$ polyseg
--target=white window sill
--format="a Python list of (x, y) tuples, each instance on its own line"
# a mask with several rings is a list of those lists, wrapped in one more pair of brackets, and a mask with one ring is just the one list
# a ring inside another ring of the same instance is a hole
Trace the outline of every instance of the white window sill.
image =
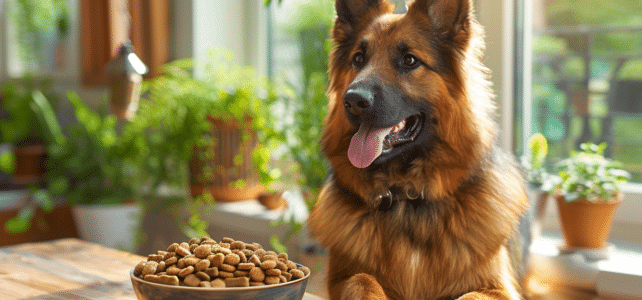
[(556, 235), (548, 233), (537, 238), (532, 245), (530, 262), (533, 275), (544, 282), (597, 291), (600, 297), (620, 299), (642, 299), (642, 249), (631, 246), (615, 244), (608, 259), (594, 262), (587, 261), (582, 254), (578, 253), (560, 255), (559, 245), (563, 244), (563, 239)]

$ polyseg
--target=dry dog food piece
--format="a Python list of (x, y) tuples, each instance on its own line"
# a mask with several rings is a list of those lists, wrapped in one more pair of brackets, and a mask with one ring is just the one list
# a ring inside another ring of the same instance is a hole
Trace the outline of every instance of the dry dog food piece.
[(236, 271), (236, 267), (232, 265), (224, 264), (223, 264), (218, 268), (222, 271), (228, 272), (232, 272)]
[(268, 261), (263, 261), (260, 266), (262, 270), (274, 269), (276, 266), (276, 261), (270, 260), (266, 260)]
[(178, 286), (179, 284), (179, 278), (176, 276), (165, 275), (161, 275), (160, 278), (159, 283), (169, 285), (173, 285)]
[(199, 285), (201, 281), (195, 274), (191, 274), (186, 277), (185, 278), (183, 282), (188, 286), (195, 287), (199, 286)]
[(248, 271), (255, 267), (256, 266), (252, 263), (239, 263), (237, 267), (237, 270), (243, 270)]
[(234, 273), (233, 272), (223, 271), (219, 271), (219, 278), (232, 278), (234, 277)]
[(240, 263), (240, 259), (239, 255), (231, 253), (225, 256), (224, 263), (230, 265), (237, 265)]
[(208, 283), (211, 279), (211, 277), (207, 274), (204, 272), (198, 272), (195, 274), (200, 280), (204, 281), (208, 281)]
[(195, 246), (194, 253), (195, 257), (202, 259), (207, 258), (211, 253), (211, 246), (207, 245), (201, 245), (196, 247)]
[(260, 266), (261, 262), (261, 261), (256, 254), (255, 254), (251, 256), (248, 261), (251, 263), (252, 263), (256, 266)]
[(189, 248), (181, 247), (183, 246), (178, 246), (177, 248), (176, 246), (175, 253), (178, 255), (184, 257), (192, 253), (187, 249)]
[(135, 276), (139, 276), (142, 272), (147, 262), (146, 261), (142, 261), (138, 263), (134, 269), (134, 274)]
[(268, 285), (277, 284), (281, 281), (280, 280), (278, 276), (266, 276), (264, 282), (264, 283)]
[(205, 259), (201, 260), (194, 265), (195, 270), (198, 271), (205, 271), (210, 265), (211, 264), (209, 260)]
[(300, 266), (302, 267), (298, 267), (297, 269), (302, 271), (306, 276), (310, 273), (310, 269), (304, 266)]
[(219, 278), (216, 279), (212, 281), (211, 282), (212, 287), (225, 287), (225, 283), (223, 279)]
[(304, 272), (298, 269), (293, 269), (288, 272), (292, 275), (293, 280), (294, 279), (303, 278), (305, 276)]
[(148, 261), (145, 265), (140, 275), (143, 277), (146, 275), (152, 275), (156, 273), (157, 269), (158, 263), (154, 261)]
[(133, 270), (134, 275), (147, 281), (168, 285), (198, 287), (241, 287), (269, 285), (282, 283), (305, 277), (310, 271), (305, 267), (299, 267), (291, 261), (286, 253), (277, 254), (273, 251), (267, 251), (258, 243), (246, 243), (228, 238), (223, 238), (220, 243), (208, 237), (204, 236), (200, 238), (193, 238), (186, 242), (171, 244), (165, 251), (161, 250), (147, 256), (146, 260), (138, 263)]
[(258, 267), (254, 267), (256, 268), (251, 269), (249, 273), (249, 276), (252, 281), (257, 281), (261, 282), (265, 280), (265, 275), (264, 271), (260, 268)]
[(179, 277), (184, 278), (193, 273), (194, 272), (194, 268), (193, 266), (189, 266), (185, 268), (184, 268), (177, 274)]
[(225, 286), (228, 287), (248, 287), (249, 285), (249, 278), (245, 277), (238, 277), (236, 278), (226, 278), (225, 281)]

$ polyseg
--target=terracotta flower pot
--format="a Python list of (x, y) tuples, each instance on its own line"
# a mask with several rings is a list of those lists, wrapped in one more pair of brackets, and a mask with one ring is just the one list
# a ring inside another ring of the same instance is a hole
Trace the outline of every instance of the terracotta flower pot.
[(16, 160), (16, 167), (12, 176), (14, 184), (29, 184), (39, 182), (45, 170), (46, 148), (44, 145), (34, 145), (32, 146), (27, 146), (15, 148), (14, 153)]
[(563, 233), (565, 238), (566, 246), (571, 247), (596, 248), (602, 248), (609, 235), (612, 223), (613, 216), (623, 197), (622, 193), (618, 192), (616, 196), (602, 203), (595, 203), (584, 200), (579, 200), (570, 202), (566, 202), (563, 196), (556, 196)]
[[(241, 129), (237, 120), (225, 120), (210, 118), (212, 128), (211, 137), (215, 142), (204, 149), (195, 149), (190, 162), (190, 180), (192, 197), (196, 197), (208, 191), (215, 200), (225, 202), (255, 199), (262, 193), (266, 191), (265, 187), (259, 183), (257, 174), (254, 169), (252, 153), (257, 144), (257, 137), (252, 128), (252, 120), (247, 117)], [(242, 186), (234, 186), (234, 183), (241, 180), (246, 183)], [(249, 139), (243, 137), (249, 133)], [(241, 158), (240, 163), (234, 157)]]

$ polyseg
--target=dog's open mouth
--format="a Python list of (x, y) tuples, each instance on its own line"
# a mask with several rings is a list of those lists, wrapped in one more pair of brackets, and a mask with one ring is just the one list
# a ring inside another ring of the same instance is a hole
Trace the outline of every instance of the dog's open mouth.
[(389, 153), (395, 146), (414, 141), (417, 136), (419, 135), (422, 123), (421, 115), (413, 115), (402, 120), (394, 126), (390, 127), (380, 128), (362, 123), (359, 128), (358, 132), (353, 135), (348, 151), (348, 156), (351, 163), (358, 168), (366, 168), (378, 157), (383, 153)]

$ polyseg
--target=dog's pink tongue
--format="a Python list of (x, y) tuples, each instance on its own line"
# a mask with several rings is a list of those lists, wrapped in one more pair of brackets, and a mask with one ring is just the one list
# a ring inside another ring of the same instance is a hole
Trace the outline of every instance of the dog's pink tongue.
[(352, 138), (348, 151), (348, 158), (353, 165), (358, 168), (366, 168), (381, 154), (383, 146), (384, 137), (392, 130), (394, 126), (386, 128), (374, 128), (367, 125), (361, 124), (357, 133), (356, 132)]

